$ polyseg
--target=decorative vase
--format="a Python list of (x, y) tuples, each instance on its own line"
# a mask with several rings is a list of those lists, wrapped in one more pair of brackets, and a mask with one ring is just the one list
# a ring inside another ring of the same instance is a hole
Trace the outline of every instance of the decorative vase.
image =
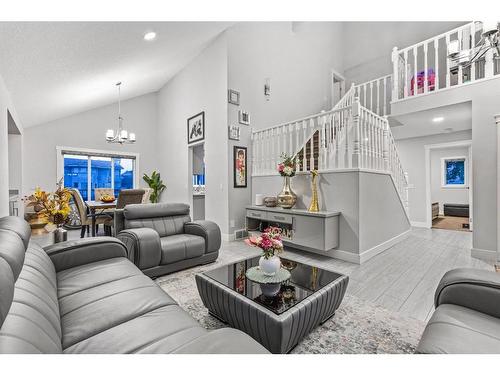
[(53, 233), (53, 242), (55, 243), (53, 244), (62, 242), (67, 241), (67, 230), (65, 230), (62, 226), (58, 226), (52, 233)]
[(311, 182), (312, 194), (312, 198), (308, 211), (311, 212), (319, 212), (319, 204), (317, 186), (317, 178), (319, 174), (317, 170), (312, 170), (311, 172), (312, 178)]
[(267, 258), (267, 259), (263, 256), (260, 257), (259, 262), (259, 267), (266, 276), (274, 276), (279, 270), (281, 266), (281, 262), (279, 257), (274, 255), (274, 256)]
[(286, 176), (284, 178), (284, 185), (282, 190), (278, 195), (277, 197), (278, 201), (278, 206), (279, 206), (286, 209), (290, 209), (296, 204), (297, 198), (296, 194), (292, 191), (290, 181), (290, 177)]

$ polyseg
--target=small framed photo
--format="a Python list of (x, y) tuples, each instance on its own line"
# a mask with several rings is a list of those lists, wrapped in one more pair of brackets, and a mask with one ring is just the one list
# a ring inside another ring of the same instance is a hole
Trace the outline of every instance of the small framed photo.
[(233, 146), (233, 163), (234, 173), (233, 171), (234, 179), (234, 188), (247, 188), (247, 148), (240, 146)]
[(187, 134), (188, 144), (195, 143), (204, 140), (205, 120), (204, 112), (201, 112), (191, 117), (187, 121)]
[(229, 139), (232, 140), (239, 141), (240, 139), (240, 127), (235, 125), (231, 125), (227, 128), (229, 129), (228, 132)]
[(228, 92), (228, 101), (230, 104), (239, 105), (240, 103), (240, 94), (239, 92), (235, 90), (229, 89)]
[(238, 113), (238, 119), (240, 124), (249, 125), (250, 125), (249, 113), (245, 111), (239, 110)]

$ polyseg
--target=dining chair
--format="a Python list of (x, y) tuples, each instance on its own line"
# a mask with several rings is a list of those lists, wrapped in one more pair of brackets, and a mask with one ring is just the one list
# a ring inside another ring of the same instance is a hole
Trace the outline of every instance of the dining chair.
[[(142, 203), (145, 193), (145, 189), (122, 189), (119, 193), (116, 205), (116, 209), (123, 209), (126, 205), (133, 204), (138, 204)], [(110, 219), (105, 222), (105, 232), (111, 235), (114, 224), (113, 219)]]
[[(80, 216), (81, 224), (82, 225), (80, 237), (83, 238), (85, 235), (85, 231), (89, 232), (90, 225), (92, 225), (92, 215), (88, 214), (87, 208), (81, 195), (78, 189), (71, 188), (69, 190), (72, 195)], [(99, 224), (103, 224), (103, 225), (111, 220), (110, 216), (106, 214), (96, 214), (96, 228)]]

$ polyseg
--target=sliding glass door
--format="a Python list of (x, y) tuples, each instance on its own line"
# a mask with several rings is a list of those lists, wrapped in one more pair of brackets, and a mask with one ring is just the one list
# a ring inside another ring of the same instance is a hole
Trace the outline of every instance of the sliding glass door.
[(95, 188), (110, 188), (114, 190), (115, 198), (119, 195), (120, 190), (134, 188), (135, 174), (135, 158), (116, 155), (101, 155), (94, 153), (85, 154), (84, 152), (72, 153), (63, 151), (64, 169), (64, 186), (70, 188), (75, 188), (79, 190), (84, 200), (95, 200)]

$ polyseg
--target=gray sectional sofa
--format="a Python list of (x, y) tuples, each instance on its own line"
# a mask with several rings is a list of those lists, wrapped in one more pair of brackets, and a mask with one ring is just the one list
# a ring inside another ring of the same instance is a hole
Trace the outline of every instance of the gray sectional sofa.
[(115, 229), (118, 237), (126, 246), (131, 260), (147, 275), (153, 277), (162, 275), (199, 265), (214, 262), (217, 258), (221, 243), (221, 233), (218, 225), (213, 222), (204, 220), (191, 221), (189, 205), (177, 203), (171, 204), (162, 203), (158, 204), (136, 204), (128, 205), (122, 210), (115, 210)]
[(208, 332), (178, 306), (176, 302), (129, 260), (127, 249), (121, 241), (110, 237), (90, 238), (66, 242), (43, 248), (30, 242), (30, 227), (24, 220), (13, 217), (0, 218), (0, 353), (213, 353), (268, 353), (263, 347), (243, 332), (227, 328)]
[(463, 268), (449, 271), (444, 275), (437, 288), (435, 295), (435, 305), (436, 309), (427, 325), (417, 348), (417, 353), (484, 354), (494, 353), (500, 355), (500, 274), (484, 270)]

